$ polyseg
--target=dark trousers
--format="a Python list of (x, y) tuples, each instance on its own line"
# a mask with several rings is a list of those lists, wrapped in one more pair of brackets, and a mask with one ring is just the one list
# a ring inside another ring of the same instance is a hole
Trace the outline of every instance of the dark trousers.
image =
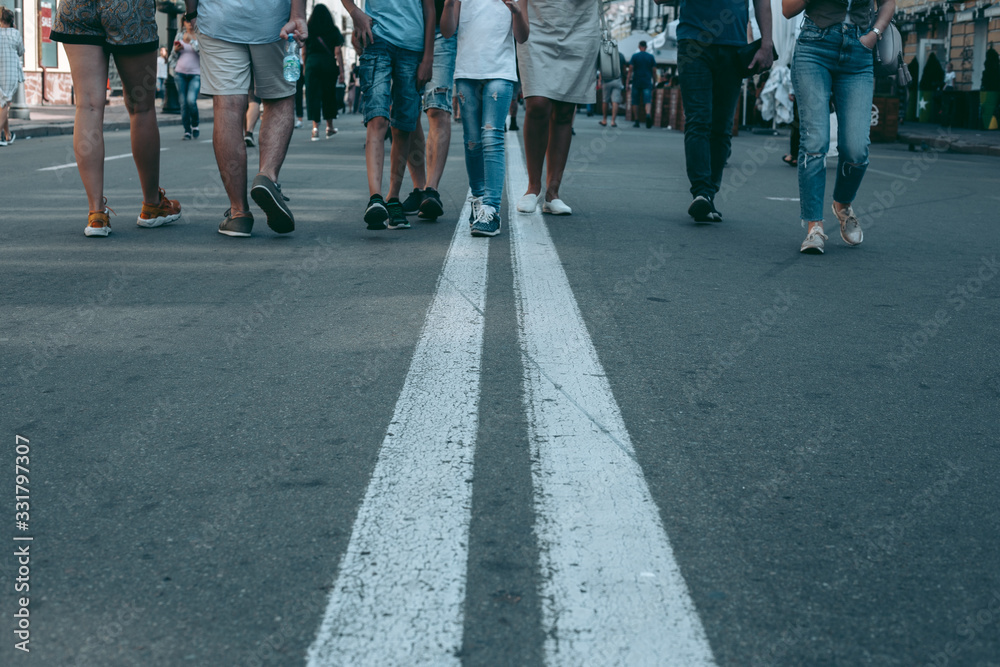
[(684, 140), (687, 172), (693, 196), (704, 196), (711, 199), (718, 192), (721, 185), (724, 166), (730, 154), (732, 127), (742, 82), (736, 60), (737, 47), (716, 45), (689, 40), (678, 40), (679, 77), (685, 116), (685, 133)]
[(295, 114), (297, 118), (301, 118), (304, 116), (303, 95), (303, 90), (305, 79), (304, 73), (302, 73), (296, 82), (295, 103)]
[(309, 121), (318, 122), (322, 119), (330, 120), (336, 118), (339, 107), (336, 97), (339, 69), (334, 58), (326, 56), (309, 56), (306, 61), (305, 73), (306, 103)]

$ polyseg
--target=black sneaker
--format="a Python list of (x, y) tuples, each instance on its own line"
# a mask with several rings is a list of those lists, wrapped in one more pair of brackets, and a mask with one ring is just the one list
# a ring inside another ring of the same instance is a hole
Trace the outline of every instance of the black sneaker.
[(419, 188), (415, 188), (402, 203), (404, 214), (408, 216), (417, 214), (421, 204), (424, 199), (423, 191)]
[(512, 119), (509, 125), (508, 130), (509, 131), (513, 131), (515, 132), (519, 130), (519, 127), (516, 121), (517, 120)]
[(217, 231), (221, 234), (233, 237), (250, 237), (254, 221), (253, 217), (249, 214), (235, 218), (231, 217), (231, 209), (227, 209), (224, 215), (224, 218)]
[(385, 230), (386, 226), (385, 222), (389, 214), (384, 201), (380, 194), (373, 194), (370, 199), (364, 215), (364, 219), (369, 230)]
[(403, 211), (403, 207), (398, 198), (391, 198), (386, 202), (386, 206), (389, 218), (387, 228), (391, 230), (400, 229), (409, 229), (410, 225)]
[(709, 222), (713, 221), (710, 216), (714, 209), (711, 200), (701, 195), (695, 197), (688, 209), (688, 214), (697, 222)]
[(192, 134), (194, 139), (198, 139), (200, 135), (200, 131), (199, 127), (193, 127), (192, 130)]
[(419, 218), (427, 220), (435, 220), (443, 214), (443, 207), (439, 193), (431, 187), (427, 187), (424, 191), (423, 196), (423, 201), (420, 205), (419, 210)]
[(645, 122), (647, 130), (653, 127), (654, 120), (652, 116), (648, 114)]
[(268, 226), (278, 234), (291, 233), (294, 229), (294, 217), (286, 203), (287, 200), (280, 191), (280, 186), (263, 174), (257, 174), (254, 178), (250, 192), (251, 197), (258, 206), (266, 213)]
[(708, 216), (711, 222), (722, 222), (722, 215), (715, 207), (713, 199), (709, 199), (711, 210)]
[(256, 144), (252, 133), (248, 133), (250, 134), (245, 134), (244, 140), (247, 147), (254, 147)]
[(640, 126), (639, 122), (637, 119), (635, 122), (634, 120), (633, 127), (635, 128), (639, 128)]

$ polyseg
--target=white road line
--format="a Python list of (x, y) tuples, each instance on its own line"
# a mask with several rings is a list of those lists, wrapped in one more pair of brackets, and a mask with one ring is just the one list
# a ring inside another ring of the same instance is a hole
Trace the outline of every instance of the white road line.
[(801, 200), (797, 197), (793, 198), (789, 197), (773, 197), (767, 196), (769, 197), (764, 197), (768, 200), (776, 201), (791, 202), (798, 202)]
[[(523, 215), (511, 209), (510, 233), (512, 237), (515, 285), (525, 377), (525, 399), (532, 450), (537, 537), (539, 542), (546, 663), (551, 666), (608, 665), (714, 665), (712, 652), (638, 463), (628, 433), (541, 214)], [(508, 202), (516, 202), (527, 189), (527, 179), (517, 138), (511, 133), (506, 141)], [(570, 218), (558, 224), (572, 224)]]
[(461, 215), (401, 393), (337, 577), (317, 638), (308, 651), (308, 665), (460, 665), (457, 654), (462, 643), (471, 505), (474, 444), (477, 430), (487, 273), (488, 243), (470, 236), (467, 225), (468, 203)]
[[(77, 163), (73, 162), (39, 169), (36, 171), (53, 171), (77, 167)], [(105, 162), (115, 160), (132, 157), (132, 152), (128, 153), (105, 157)], [(161, 148), (161, 153), (170, 149), (168, 148)]]

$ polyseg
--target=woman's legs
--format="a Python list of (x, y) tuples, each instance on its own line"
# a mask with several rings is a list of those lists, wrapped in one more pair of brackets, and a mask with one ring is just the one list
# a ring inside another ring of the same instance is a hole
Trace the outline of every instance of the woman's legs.
[(115, 60), (122, 82), (126, 107), (130, 117), (131, 141), (133, 158), (137, 168), (144, 203), (158, 205), (160, 201), (159, 191), (160, 137), (155, 110), (155, 87), (156, 51), (129, 55), (116, 55)]
[(528, 187), (527, 194), (539, 195), (541, 191), (541, 177), (549, 141), (549, 129), (550, 119), (553, 114), (553, 101), (547, 98), (539, 96), (525, 97), (524, 134), (525, 156), (528, 175)]
[(482, 130), (483, 121), (483, 82), (469, 79), (455, 79), (455, 86), (458, 100), (461, 106), (461, 120), (463, 127), (463, 138), (466, 168), (471, 191), (474, 197), (485, 197), (485, 171), (483, 157)]
[(499, 213), (501, 206), (505, 176), (504, 125), (514, 87), (513, 82), (501, 79), (494, 79), (482, 82), (481, 127), (482, 159), (484, 174), (484, 205), (491, 206)]
[(103, 123), (108, 72), (108, 56), (101, 46), (73, 44), (63, 45), (70, 64), (76, 104), (73, 139), (74, 152), (78, 168), (87, 196), (90, 211), (104, 211), (103, 185), (104, 181), (104, 156)]
[(572, 125), (575, 115), (576, 105), (572, 103), (552, 101), (552, 116), (549, 133), (546, 155), (547, 165), (546, 201), (551, 201), (559, 198), (559, 190), (567, 161), (572, 137)]
[(193, 129), (199, 128), (200, 117), (197, 102), (200, 92), (200, 75), (192, 75), (188, 87), (185, 101), (187, 110), (187, 114), (190, 124)]
[(180, 73), (176, 73), (174, 78), (176, 84), (181, 107), (181, 113), (183, 129), (186, 134), (191, 132), (191, 123), (187, 101), (188, 97), (188, 90), (192, 75)]
[(9, 116), (10, 102), (8, 104), (0, 108), (0, 139), (9, 140), (10, 136), (9, 123)]
[(830, 130), (829, 115), (829, 103), (832, 84), (832, 74), (827, 62), (827, 54), (822, 44), (815, 45), (800, 40), (796, 47), (792, 73), (800, 122), (800, 144), (798, 158), (798, 172), (801, 218), (810, 228), (816, 224), (822, 228), (823, 206), (826, 178), (826, 154), (829, 149)]
[(873, 75), (869, 57), (864, 70), (854, 73), (837, 73), (833, 80), (833, 92), (837, 102), (836, 109), (838, 124), (838, 168), (833, 195), (834, 202), (839, 210), (846, 209), (855, 199), (868, 165), (871, 113), (873, 93)]

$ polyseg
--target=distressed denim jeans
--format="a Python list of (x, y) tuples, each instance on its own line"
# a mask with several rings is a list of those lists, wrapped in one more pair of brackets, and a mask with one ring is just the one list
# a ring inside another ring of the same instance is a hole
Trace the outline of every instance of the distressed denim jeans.
[(199, 110), (197, 104), (200, 88), (200, 75), (175, 73), (174, 79), (177, 88), (182, 110), (182, 123), (185, 132), (191, 132), (192, 127), (199, 127)]
[(474, 196), (483, 197), (483, 203), (500, 211), (505, 175), (505, 161), (504, 144), (505, 122), (514, 90), (514, 82), (502, 79), (478, 80), (456, 78), (455, 83), (460, 105), (464, 136), (466, 167), (471, 191)]
[(849, 204), (854, 201), (868, 165), (871, 113), (874, 81), (872, 52), (859, 42), (859, 38), (866, 30), (856, 25), (838, 24), (822, 29), (806, 17), (796, 45), (792, 65), (793, 86), (799, 111), (801, 139), (798, 160), (798, 174), (802, 221), (822, 221), (826, 178), (825, 156), (829, 149), (830, 136), (829, 105), (832, 92), (838, 123), (838, 144), (839, 158), (833, 196), (835, 202)]

